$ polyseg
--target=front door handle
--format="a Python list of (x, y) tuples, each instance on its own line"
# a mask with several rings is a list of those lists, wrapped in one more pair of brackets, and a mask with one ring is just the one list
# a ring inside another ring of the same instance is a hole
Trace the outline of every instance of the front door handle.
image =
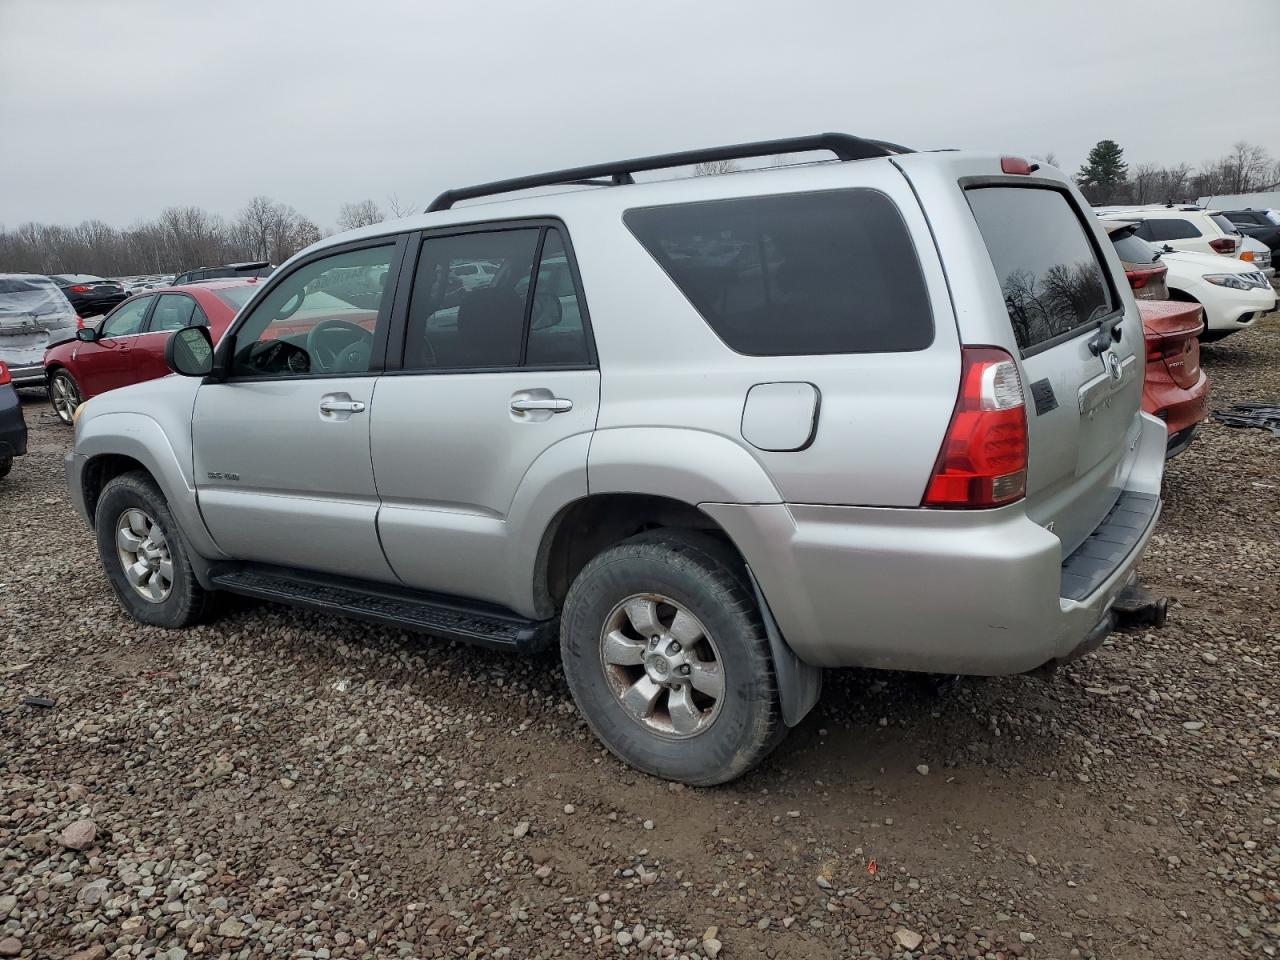
[(322, 420), (333, 421), (347, 421), (353, 414), (365, 412), (366, 406), (364, 402), (353, 400), (349, 393), (341, 392), (322, 396), (319, 406), (320, 415)]
[(540, 397), (536, 398), (521, 398), (513, 399), (510, 405), (513, 412), (520, 413), (536, 411), (547, 411), (551, 413), (563, 413), (573, 410), (573, 403), (569, 399), (554, 397)]

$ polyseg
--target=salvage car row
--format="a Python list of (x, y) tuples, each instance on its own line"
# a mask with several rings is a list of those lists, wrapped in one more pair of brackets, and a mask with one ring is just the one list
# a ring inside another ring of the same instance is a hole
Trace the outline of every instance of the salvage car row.
[[(69, 496), (96, 534), (102, 566), (124, 608), (138, 621), (177, 629), (199, 621), (223, 593), (241, 593), (521, 652), (558, 643), (571, 693), (592, 731), (622, 760), (655, 775), (703, 786), (733, 779), (769, 753), (816, 702), (824, 667), (850, 666), (994, 675), (1048, 668), (1094, 649), (1124, 617), (1163, 618), (1163, 603), (1139, 590), (1134, 571), (1159, 517), (1164, 459), (1186, 447), (1207, 410), (1196, 336), (1211, 310), (1210, 336), (1238, 333), (1276, 305), (1267, 274), (1210, 241), (1210, 254), (1149, 247), (1139, 234), (1157, 213), (1109, 211), (1098, 221), (1065, 176), (1016, 157), (912, 151), (879, 141), (830, 134), (580, 168), (442, 193), (425, 215), (327, 238), (251, 287), (235, 319), (197, 295), (209, 282), (139, 295), (45, 354), (59, 414), (77, 430), (67, 467)], [(816, 150), (835, 152), (835, 162), (636, 184), (635, 171)], [(582, 190), (454, 208), (455, 201), (586, 181)]]

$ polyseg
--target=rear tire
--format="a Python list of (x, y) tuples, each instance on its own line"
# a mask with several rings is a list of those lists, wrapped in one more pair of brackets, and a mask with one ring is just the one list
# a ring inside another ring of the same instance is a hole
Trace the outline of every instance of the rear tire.
[(13, 463), (13, 457), (10, 455), (0, 456), (0, 480), (10, 473)]
[(95, 508), (96, 541), (104, 570), (126, 612), (140, 622), (168, 628), (183, 628), (202, 620), (210, 604), (211, 594), (201, 587), (194, 574), (177, 525), (159, 488), (148, 474), (133, 472), (114, 477), (104, 488)]
[(64, 369), (58, 369), (50, 379), (48, 391), (50, 401), (58, 418), (65, 424), (72, 425), (74, 421), (74, 413), (82, 401), (82, 394), (74, 378)]
[(700, 786), (725, 783), (747, 772), (773, 749), (785, 735), (768, 639), (753, 594), (731, 552), (709, 535), (658, 529), (607, 548), (588, 563), (571, 586), (561, 616), (561, 651), (567, 681), (577, 706), (598, 739), (625, 763), (654, 776)]

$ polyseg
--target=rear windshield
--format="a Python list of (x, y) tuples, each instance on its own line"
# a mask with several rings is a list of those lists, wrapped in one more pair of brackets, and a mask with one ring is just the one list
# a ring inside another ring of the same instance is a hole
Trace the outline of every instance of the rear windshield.
[(1053, 189), (1024, 187), (988, 187), (971, 189), (966, 193), (1003, 291), (1005, 302), (1019, 348), (1026, 351), (1064, 336), (1113, 312), (1117, 307), (1103, 268), (1078, 216), (1065, 194)]
[(1233, 234), (1238, 232), (1236, 226), (1226, 216), (1219, 214), (1214, 214), (1209, 217), (1227, 234)]
[(1131, 231), (1119, 237), (1113, 234), (1112, 239), (1118, 257), (1126, 263), (1141, 264), (1156, 263), (1157, 255), (1155, 248), (1147, 242), (1136, 236)]
[(898, 209), (886, 195), (868, 188), (724, 200), (630, 210), (624, 217), (629, 229), (724, 342), (736, 352), (757, 356), (778, 356), (911, 351), (926, 348), (934, 337), (929, 297), (916, 253)]
[(215, 290), (214, 293), (219, 299), (236, 311), (244, 306), (261, 285), (247, 285)]

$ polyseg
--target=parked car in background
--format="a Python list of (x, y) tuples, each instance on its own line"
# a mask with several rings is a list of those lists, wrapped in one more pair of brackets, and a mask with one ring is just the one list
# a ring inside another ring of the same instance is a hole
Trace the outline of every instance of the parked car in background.
[(1241, 248), (1242, 238), (1230, 220), (1215, 211), (1208, 211), (1192, 205), (1154, 207), (1108, 208), (1097, 212), (1104, 219), (1119, 219), (1138, 223), (1137, 237), (1154, 243), (1167, 244), (1176, 250), (1219, 254), (1236, 258)]
[(80, 318), (87, 318), (107, 313), (129, 296), (122, 283), (91, 275), (79, 274), (61, 274), (49, 276), (63, 292)]
[(27, 447), (27, 430), (20, 400), (15, 390), (7, 364), (0, 360), (0, 478), (5, 477), (11, 470), (14, 458), (25, 454)]
[(63, 423), (72, 424), (77, 407), (86, 400), (111, 389), (168, 375), (163, 352), (168, 333), (192, 325), (207, 326), (215, 343), (220, 339), (237, 312), (259, 287), (257, 279), (219, 280), (138, 295), (122, 303), (95, 328), (83, 328), (71, 339), (44, 352), (41, 379), (47, 382), (52, 406)]
[(1266, 276), (1249, 263), (1216, 255), (1167, 249), (1160, 258), (1168, 269), (1166, 279), (1171, 298), (1199, 304), (1204, 309), (1206, 328), (1200, 339), (1204, 342), (1214, 341), (1251, 326), (1262, 316), (1277, 308), (1277, 293)]
[(1199, 335), (1204, 328), (1202, 308), (1196, 304), (1183, 301), (1142, 300), (1138, 304), (1142, 320), (1146, 350), (1146, 366), (1143, 395), (1143, 410), (1165, 421), (1168, 435), (1166, 458), (1172, 458), (1185, 450), (1193, 440), (1201, 422), (1208, 417), (1209, 380), (1200, 365)]
[(1252, 264), (1267, 277), (1268, 281), (1273, 281), (1275, 274), (1275, 267), (1270, 249), (1263, 243), (1255, 237), (1242, 235), (1242, 245), (1239, 255), (1240, 260)]
[(1166, 279), (1168, 268), (1161, 260), (1161, 252), (1151, 244), (1135, 235), (1139, 226), (1136, 222), (1113, 220), (1103, 220), (1102, 225), (1112, 243), (1124, 269), (1126, 278), (1135, 297), (1141, 300), (1168, 300), (1169, 294)]
[[(173, 628), (194, 624), (221, 590), (370, 619), (517, 652), (558, 643), (569, 689), (591, 730), (626, 763), (658, 776), (706, 786), (736, 778), (765, 756), (816, 702), (825, 666), (1007, 675), (1062, 662), (1097, 647), (1110, 632), (1160, 512), (1166, 426), (1141, 410), (1144, 334), (1110, 244), (1070, 179), (1012, 156), (908, 151), (879, 141), (829, 134), (607, 164), (446, 192), (422, 215), (320, 240), (272, 275), (215, 348), (203, 327), (179, 329), (168, 341), (174, 376), (103, 395), (82, 407), (66, 469), (69, 495), (95, 534), (103, 569), (123, 608), (138, 621)], [(828, 149), (839, 161), (633, 184), (633, 171)], [(455, 201), (597, 178), (619, 184), (452, 208)], [(459, 292), (454, 264), (494, 262), (490, 281)], [(354, 305), (335, 292), (360, 287), (377, 300)], [(352, 270), (388, 279), (374, 287), (347, 281)]]
[(1265, 244), (1271, 252), (1271, 258), (1274, 262), (1280, 249), (1280, 218), (1274, 219), (1271, 211), (1264, 209), (1251, 209), (1225, 210), (1221, 213), (1244, 235), (1255, 239)]
[(183, 272), (172, 279), (171, 284), (176, 286), (209, 279), (256, 277), (267, 277), (276, 267), (266, 261), (227, 264), (216, 267), (203, 267)]
[(44, 381), (43, 358), (46, 348), (52, 344), (73, 336), (78, 326), (76, 313), (68, 299), (54, 282), (46, 276), (28, 274), (0, 274), (0, 358), (8, 366), (8, 375), (16, 386), (42, 385)]

